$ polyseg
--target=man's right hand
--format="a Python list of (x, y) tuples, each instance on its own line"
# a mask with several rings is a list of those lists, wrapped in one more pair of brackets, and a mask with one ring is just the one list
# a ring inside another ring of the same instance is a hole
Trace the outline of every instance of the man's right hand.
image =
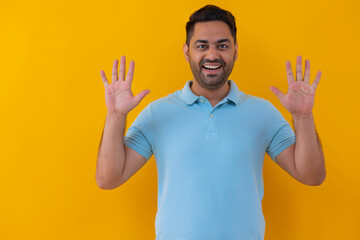
[(125, 56), (121, 56), (120, 64), (119, 77), (117, 72), (118, 64), (117, 58), (114, 62), (112, 72), (112, 81), (110, 85), (108, 81), (103, 70), (99, 71), (105, 87), (105, 100), (107, 108), (107, 112), (110, 114), (119, 115), (127, 115), (131, 110), (137, 106), (140, 102), (140, 101), (151, 91), (147, 89), (142, 91), (135, 96), (134, 97), (131, 90), (131, 86), (133, 78), (134, 72), (134, 61), (130, 61), (129, 69), (125, 79), (126, 60)]

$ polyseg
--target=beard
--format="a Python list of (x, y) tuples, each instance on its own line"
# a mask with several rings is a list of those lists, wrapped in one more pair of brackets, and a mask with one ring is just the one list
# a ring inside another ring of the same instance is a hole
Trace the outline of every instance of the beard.
[[(200, 86), (206, 89), (213, 90), (218, 89), (224, 85), (227, 81), (227, 80), (231, 73), (234, 65), (235, 59), (235, 53), (233, 59), (233, 60), (227, 64), (221, 59), (216, 59), (212, 61), (206, 59), (202, 60), (198, 66), (197, 67), (196, 63), (192, 61), (191, 57), (189, 57), (189, 61), (191, 70), (196, 81)], [(221, 64), (221, 68), (219, 73), (215, 74), (205, 74), (203, 70), (203, 65), (206, 63), (217, 63)]]

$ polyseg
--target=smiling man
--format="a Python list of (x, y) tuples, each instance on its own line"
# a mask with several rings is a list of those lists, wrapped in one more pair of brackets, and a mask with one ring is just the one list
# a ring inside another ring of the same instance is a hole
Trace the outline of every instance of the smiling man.
[[(230, 74), (231, 74), (236, 58), (237, 48), (237, 43), (234, 43), (234, 39), (231, 35), (230, 29), (225, 22), (219, 21), (212, 21), (208, 22), (201, 22), (192, 26), (189, 23), (187, 27), (192, 37), (184, 46), (184, 50), (186, 59), (189, 63), (195, 79), (196, 81), (196, 86), (199, 84), (201, 88), (208, 89), (218, 89), (226, 83)], [(219, 36), (226, 36), (226, 38), (219, 38)], [(191, 46), (191, 51), (189, 51), (189, 46)]]
[(121, 56), (119, 75), (117, 70), (118, 60), (114, 61), (111, 85), (101, 70), (101, 75), (105, 88), (105, 98), (107, 109), (107, 116), (98, 155), (96, 178), (97, 183), (101, 189), (114, 189), (126, 182), (133, 175), (154, 155), (156, 161), (158, 176), (158, 209), (155, 222), (156, 240), (217, 240), (264, 239), (265, 223), (261, 204), (263, 197), (263, 179), (262, 172), (265, 152), (276, 163), (298, 181), (307, 185), (319, 185), (324, 181), (326, 173), (323, 152), (315, 128), (312, 112), (316, 87), (320, 79), (320, 71), (310, 86), (310, 69), (309, 60), (305, 61), (305, 73), (303, 79), (301, 56), (297, 58), (296, 82), (291, 70), (290, 61), (286, 63), (289, 88), (286, 95), (275, 87), (270, 87), (282, 104), (293, 116), (295, 132), (276, 108), (267, 100), (246, 94), (238, 89), (234, 81), (228, 79), (237, 58), (236, 24), (232, 13), (212, 5), (207, 5), (192, 14), (186, 26), (187, 40), (183, 47), (185, 58), (189, 63), (194, 78), (186, 82), (182, 89), (150, 103), (138, 116), (124, 136), (126, 116), (150, 91), (144, 90), (134, 97), (131, 90), (135, 62), (131, 61), (125, 78), (125, 57)]
[(186, 59), (190, 64), (191, 69), (194, 76), (194, 83), (191, 88), (194, 93), (199, 96), (204, 96), (212, 104), (220, 101), (229, 91), (229, 85), (224, 83), (228, 82), (228, 78), (232, 71), (237, 55), (237, 43), (235, 43), (235, 39), (232, 35), (229, 26), (225, 22), (216, 20), (218, 21), (198, 22), (194, 25), (193, 22), (189, 21), (186, 27), (188, 34), (188, 38), (183, 47)]

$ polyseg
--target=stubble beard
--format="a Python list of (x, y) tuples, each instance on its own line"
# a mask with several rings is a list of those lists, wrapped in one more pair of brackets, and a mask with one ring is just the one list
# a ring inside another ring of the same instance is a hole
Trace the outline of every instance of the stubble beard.
[[(199, 66), (198, 66), (192, 61), (190, 57), (189, 58), (190, 67), (192, 71), (194, 77), (197, 83), (202, 87), (206, 89), (213, 90), (218, 89), (224, 85), (227, 81), (232, 71), (234, 64), (235, 60), (235, 56), (234, 54), (233, 61), (228, 64), (224, 64), (226, 63), (222, 60), (218, 59), (211, 61), (204, 60), (200, 62)], [(221, 63), (222, 67), (222, 72), (217, 75), (208, 75), (206, 76), (202, 70), (202, 65), (207, 62), (214, 62)]]

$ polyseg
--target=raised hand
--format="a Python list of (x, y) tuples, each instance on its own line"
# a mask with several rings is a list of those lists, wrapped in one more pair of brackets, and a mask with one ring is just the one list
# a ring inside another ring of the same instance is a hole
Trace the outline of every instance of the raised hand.
[(118, 77), (118, 60), (116, 59), (113, 64), (112, 73), (112, 81), (110, 85), (108, 81), (103, 70), (99, 71), (105, 87), (105, 99), (108, 113), (113, 114), (120, 114), (125, 115), (138, 105), (143, 98), (151, 91), (147, 89), (142, 91), (135, 96), (133, 94), (131, 90), (131, 86), (133, 78), (134, 72), (134, 61), (130, 61), (129, 69), (125, 79), (126, 60), (125, 56), (121, 56), (119, 73)]
[(308, 60), (305, 61), (305, 65), (304, 80), (302, 73), (302, 57), (297, 55), (296, 68), (296, 81), (294, 80), (294, 76), (291, 67), (290, 61), (286, 61), (286, 66), (288, 85), (288, 91), (286, 95), (281, 92), (278, 88), (274, 87), (270, 87), (271, 91), (277, 96), (281, 103), (292, 115), (296, 115), (300, 116), (305, 115), (311, 115), (314, 103), (315, 93), (316, 88), (320, 80), (321, 75), (321, 71), (318, 71), (315, 79), (310, 86), (310, 61)]

